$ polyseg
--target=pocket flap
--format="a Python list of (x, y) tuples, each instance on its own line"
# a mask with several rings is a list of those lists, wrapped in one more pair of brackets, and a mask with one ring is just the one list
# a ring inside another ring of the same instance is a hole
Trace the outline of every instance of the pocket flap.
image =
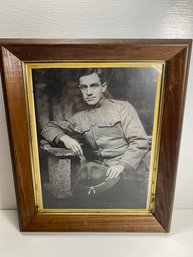
[(108, 119), (110, 120), (106, 119), (108, 120), (102, 120), (98, 122), (98, 126), (101, 127), (112, 127), (116, 124), (120, 122), (120, 119)]

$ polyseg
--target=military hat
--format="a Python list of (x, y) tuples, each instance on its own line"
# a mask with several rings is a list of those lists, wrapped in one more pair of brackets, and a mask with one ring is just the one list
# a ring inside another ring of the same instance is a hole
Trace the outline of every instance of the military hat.
[(88, 195), (93, 195), (104, 192), (113, 186), (119, 181), (120, 177), (115, 178), (106, 180), (108, 179), (107, 178), (106, 173), (109, 167), (108, 166), (104, 164), (100, 164), (95, 162), (88, 162), (85, 166), (80, 169), (80, 181), (82, 189), (87, 191)]

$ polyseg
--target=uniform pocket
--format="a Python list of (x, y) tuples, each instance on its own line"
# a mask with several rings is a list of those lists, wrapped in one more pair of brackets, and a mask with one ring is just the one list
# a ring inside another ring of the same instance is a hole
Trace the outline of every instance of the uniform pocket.
[(99, 121), (98, 124), (98, 129), (99, 129), (104, 142), (109, 140), (114, 139), (114, 144), (116, 141), (116, 140), (124, 137), (122, 129), (121, 122), (120, 118), (118, 118), (112, 117), (114, 118)]
[(98, 127), (102, 128), (105, 127), (114, 127), (116, 124), (121, 122), (120, 119), (109, 119), (105, 120), (102, 120), (98, 122)]

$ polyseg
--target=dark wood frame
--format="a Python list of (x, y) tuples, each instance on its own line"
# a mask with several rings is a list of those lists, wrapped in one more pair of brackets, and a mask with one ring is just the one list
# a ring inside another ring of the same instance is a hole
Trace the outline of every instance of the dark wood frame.
[[(192, 40), (5, 40), (0, 40), (1, 48), (1, 68), (4, 93), (11, 150), (20, 225), (21, 231), (102, 231), (109, 232), (113, 231), (148, 232), (168, 232), (170, 229), (177, 165), (179, 152), (185, 97)], [(30, 150), (28, 141), (29, 137), (25, 104), (24, 83), (23, 79), (22, 62), (29, 61), (33, 61), (75, 60), (159, 60), (166, 61), (165, 86), (165, 90), (163, 114), (163, 118), (161, 130), (161, 136), (157, 184), (155, 199), (155, 212), (151, 215), (144, 216), (130, 215), (78, 215), (48, 214), (37, 213), (34, 196), (30, 156)]]

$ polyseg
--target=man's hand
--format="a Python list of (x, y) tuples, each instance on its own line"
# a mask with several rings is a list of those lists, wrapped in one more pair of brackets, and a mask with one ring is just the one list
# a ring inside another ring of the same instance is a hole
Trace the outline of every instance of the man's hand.
[(82, 149), (80, 145), (76, 140), (72, 138), (67, 135), (63, 135), (60, 139), (60, 140), (64, 145), (66, 148), (73, 151), (73, 153), (79, 157), (80, 157), (84, 154), (83, 153)]
[(122, 165), (117, 165), (109, 167), (109, 169), (108, 169), (106, 174), (107, 178), (106, 180), (116, 178), (123, 172), (124, 168)]

